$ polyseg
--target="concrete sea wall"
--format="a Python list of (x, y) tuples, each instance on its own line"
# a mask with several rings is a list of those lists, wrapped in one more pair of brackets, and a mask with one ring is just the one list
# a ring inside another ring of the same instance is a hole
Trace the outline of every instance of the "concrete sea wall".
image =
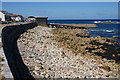
[(20, 54), (17, 44), (17, 40), (21, 34), (25, 32), (26, 30), (34, 28), (36, 25), (37, 27), (37, 23), (33, 22), (35, 23), (21, 24), (22, 25), (7, 26), (2, 29), (2, 39), (3, 47), (6, 58), (8, 62), (8, 64), (12, 73), (12, 74), (14, 78), (14, 80), (34, 80), (34, 77), (31, 76), (29, 71), (28, 69), (23, 62), (23, 61)]

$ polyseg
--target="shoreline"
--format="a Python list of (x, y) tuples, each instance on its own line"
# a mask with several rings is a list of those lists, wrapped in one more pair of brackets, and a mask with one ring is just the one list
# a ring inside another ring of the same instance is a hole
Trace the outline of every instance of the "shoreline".
[[(48, 78), (48, 77), (55, 78), (61, 78), (59, 77), (66, 78), (77, 78), (75, 77), (84, 78), (117, 78), (118, 76), (118, 69), (119, 65), (113, 60), (108, 60), (105, 58), (88, 53), (86, 54), (88, 55), (83, 54), (82, 55), (80, 51), (78, 54), (72, 50), (61, 45), (61, 41), (59, 40), (59, 36), (61, 39), (60, 33), (58, 32), (66, 31), (65, 29), (62, 29), (62, 31), (60, 29), (56, 30), (51, 28), (39, 26), (35, 28), (30, 30), (29, 30), (21, 35), (21, 36), (18, 41), (18, 46), (22, 56), (25, 64), (27, 65), (33, 76), (43, 78), (43, 77)], [(83, 43), (84, 43), (85, 39), (87, 43), (90, 40), (98, 40), (99, 42), (100, 37), (92, 39), (93, 38), (81, 38), (79, 39), (83, 39)], [(74, 39), (76, 43), (77, 45), (79, 41), (75, 40), (75, 35), (70, 33), (69, 35), (72, 35), (73, 41)], [(67, 47), (68, 45), (68, 44), (73, 43), (68, 40), (68, 43), (67, 45), (66, 43), (67, 38), (64, 43)], [(55, 34), (53, 33), (54, 31), (60, 34)], [(96, 47), (91, 45), (91, 46), (88, 46), (88, 48), (92, 46), (93, 48)], [(103, 38), (102, 42), (104, 43), (104, 39), (106, 38)], [(94, 71), (96, 71), (99, 73), (94, 73)], [(108, 42), (108, 43), (112, 44), (113, 43)], [(69, 29), (68, 32), (70, 32)], [(81, 44), (83, 46), (84, 44)], [(72, 73), (70, 72), (71, 70), (72, 72)], [(81, 31), (82, 33), (82, 28)], [(76, 37), (77, 38), (78, 38), (80, 37)], [(78, 51), (80, 50), (75, 50)], [(68, 67), (65, 66), (67, 65)], [(73, 72), (76, 71), (78, 72)], [(59, 71), (61, 72), (58, 72)], [(63, 72), (64, 71), (66, 72)]]
[(89, 53), (87, 54), (91, 54), (91, 53), (96, 55), (101, 56), (104, 58), (107, 58), (111, 60), (112, 59), (119, 62), (120, 61), (119, 57), (120, 59), (119, 51), (120, 53), (120, 43), (116, 41), (115, 42), (113, 38), (105, 38), (100, 36), (94, 37), (90, 37), (90, 35), (91, 34), (87, 33), (87, 29), (80, 29), (82, 30), (76, 29), (53, 29), (52, 31), (55, 36), (56, 36), (56, 40), (55, 41), (59, 43), (59, 45), (68, 49), (71, 49), (73, 52), (86, 54)]

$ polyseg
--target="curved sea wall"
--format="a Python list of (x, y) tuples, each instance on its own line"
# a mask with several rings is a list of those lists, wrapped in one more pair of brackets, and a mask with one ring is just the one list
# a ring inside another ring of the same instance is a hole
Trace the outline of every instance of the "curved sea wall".
[[(22, 25), (16, 26), (9, 26), (4, 28), (2, 32), (2, 36), (3, 46), (8, 63), (15, 80), (35, 80), (34, 78), (83, 78), (107, 78), (113, 80), (113, 78), (117, 78), (119, 76), (118, 73), (118, 69), (119, 65), (117, 64), (116, 64), (115, 60), (109, 60), (106, 58), (92, 54), (95, 50), (100, 50), (106, 48), (106, 46), (102, 46), (108, 44), (111, 46), (113, 43), (106, 39), (99, 37), (92, 38), (86, 37), (81, 37), (80, 33), (84, 33), (84, 29), (78, 29), (80, 30), (74, 29), (58, 29), (50, 28), (38, 25), (35, 23), (31, 23), (29, 24)], [(73, 51), (76, 46), (79, 45), (80, 47), (81, 48), (76, 48), (81, 50), (86, 49), (88, 53), (77, 52)], [(69, 47), (68, 43), (73, 44), (73, 50)], [(93, 49), (90, 53), (92, 47), (94, 50), (94, 47), (96, 47), (94, 51)], [(76, 44), (74, 46), (73, 42), (74, 43)], [(79, 33), (79, 35), (75, 35)], [(60, 41), (64, 41), (63, 43)], [(80, 42), (81, 44), (77, 44)], [(93, 44), (96, 42), (97, 44)], [(98, 43), (98, 41), (99, 42), (99, 46)], [(105, 44), (102, 43), (107, 43)], [(109, 49), (108, 45), (107, 46)]]
[(37, 23), (33, 22), (35, 23), (22, 24), (18, 25), (8, 26), (4, 27), (2, 31), (2, 40), (4, 52), (8, 62), (8, 64), (15, 80), (25, 80), (23, 79), (28, 80), (34, 80), (34, 79), (30, 74), (28, 69), (25, 65), (21, 57), (17, 44), (17, 40), (21, 34), (25, 32), (26, 30), (31, 29), (37, 26)]

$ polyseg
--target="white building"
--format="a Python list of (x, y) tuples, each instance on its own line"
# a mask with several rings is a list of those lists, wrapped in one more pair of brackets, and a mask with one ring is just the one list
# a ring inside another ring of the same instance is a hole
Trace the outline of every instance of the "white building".
[(1, 21), (5, 21), (5, 14), (0, 11), (0, 17)]
[(9, 13), (5, 11), (0, 11), (0, 17), (1, 21), (19, 21), (17, 22), (22, 21), (23, 21), (23, 19), (22, 15), (17, 15), (10, 13)]
[(19, 16), (16, 16), (15, 21), (21, 21), (23, 19)]
[(22, 16), (16, 15), (12, 16), (11, 17), (12, 21), (19, 21), (17, 22), (22, 21)]

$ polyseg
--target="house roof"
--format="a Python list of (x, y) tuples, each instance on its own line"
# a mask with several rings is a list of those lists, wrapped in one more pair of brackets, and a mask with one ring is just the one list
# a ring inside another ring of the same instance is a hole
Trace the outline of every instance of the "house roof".
[(34, 16), (30, 16), (27, 18), (36, 18)]
[(22, 15), (18, 15), (11, 13), (6, 12), (8, 11), (0, 11), (1, 12), (6, 15), (13, 16), (18, 16), (22, 17)]
[(38, 19), (41, 18), (41, 19), (44, 18), (49, 18), (45, 16), (38, 16), (34, 18)]

